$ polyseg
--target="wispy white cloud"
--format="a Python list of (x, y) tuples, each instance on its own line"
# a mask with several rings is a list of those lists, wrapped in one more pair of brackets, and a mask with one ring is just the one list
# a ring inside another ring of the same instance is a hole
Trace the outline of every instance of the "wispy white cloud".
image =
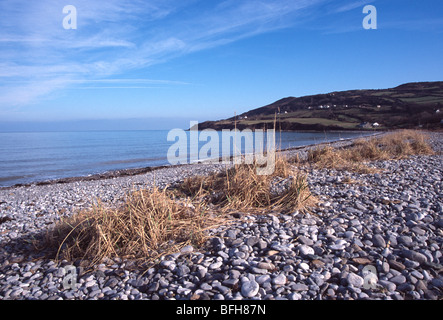
[(355, 32), (364, 30), (361, 23), (364, 16), (362, 11), (365, 6), (369, 4), (373, 4), (376, 5), (376, 0), (336, 0), (326, 2), (322, 7), (317, 17), (315, 24), (311, 24), (307, 29), (318, 31), (325, 35)]
[(4, 86), (0, 86), (0, 105), (8, 109), (12, 107), (16, 107), (31, 104), (35, 102), (36, 100), (46, 96), (52, 93), (57, 89), (61, 89), (65, 88), (69, 84), (69, 80), (64, 78), (57, 77), (52, 79), (39, 81), (38, 83), (33, 81), (26, 83)]
[(182, 85), (186, 85), (190, 83), (179, 81), (164, 80), (152, 79), (139, 79), (113, 78), (115, 79), (111, 79), (79, 80), (71, 80), (72, 83), (85, 83), (94, 84), (98, 83), (102, 84), (104, 83), (108, 84), (112, 83), (139, 84), (163, 84), (161, 85), (167, 84)]
[(91, 87), (77, 87), (73, 89), (80, 90), (86, 90), (105, 89), (158, 89), (162, 87), (156, 86), (93, 86)]
[(345, 12), (359, 8), (363, 8), (364, 6), (369, 4), (375, 2), (375, 0), (356, 0), (358, 1), (353, 1), (349, 3), (343, 4), (339, 4), (339, 6), (333, 9), (332, 12), (333, 13), (340, 13)]
[(18, 43), (22, 42), (23, 43), (33, 42), (38, 43), (45, 42), (49, 41), (49, 39), (39, 38), (28, 38), (17, 36), (13, 37), (6, 38), (0, 38), (0, 42), (5, 42)]
[(130, 70), (145, 68), (185, 54), (223, 45), (249, 37), (294, 25), (298, 14), (326, 0), (276, 0), (272, 1), (258, 0), (227, 0), (215, 3), (203, 0), (110, 0), (106, 1), (74, 0), (69, 2), (77, 8), (77, 30), (64, 30), (62, 24), (64, 16), (62, 10), (64, 5), (56, 0), (42, 0), (36, 1), (16, 0), (0, 2), (0, 62), (0, 104), (17, 106), (29, 104), (57, 90), (70, 87), (87, 88), (148, 87), (154, 85), (178, 85), (179, 81), (141, 79), (135, 80), (112, 79)]

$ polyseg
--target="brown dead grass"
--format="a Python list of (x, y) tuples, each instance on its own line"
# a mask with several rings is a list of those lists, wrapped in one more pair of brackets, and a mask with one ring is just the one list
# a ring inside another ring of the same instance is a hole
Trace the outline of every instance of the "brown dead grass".
[(311, 149), (308, 153), (306, 162), (320, 168), (330, 168), (342, 170), (349, 170), (361, 173), (371, 173), (376, 170), (365, 165), (368, 161), (383, 160), (394, 160), (403, 159), (415, 155), (430, 155), (435, 154), (428, 142), (428, 137), (425, 133), (413, 130), (402, 130), (377, 137), (366, 139), (362, 138), (355, 141), (353, 145), (349, 148), (341, 148), (335, 149), (328, 145)]
[(144, 263), (156, 260), (163, 255), (177, 251), (182, 247), (189, 244), (200, 246), (206, 239), (206, 229), (221, 224), (223, 219), (207, 212), (203, 206), (198, 203), (192, 203), (188, 200), (175, 200), (166, 190), (152, 189), (131, 192), (128, 196), (125, 205), (119, 208), (108, 208), (99, 202), (89, 210), (81, 212), (59, 222), (47, 235), (45, 240), (45, 244), (58, 249), (54, 258), (72, 261), (79, 259), (90, 261), (90, 267), (106, 258), (112, 258), (116, 257), (139, 260)]
[[(188, 196), (193, 196), (198, 195), (201, 199), (215, 205), (222, 211), (230, 211), (234, 210), (260, 212), (260, 211), (279, 210), (283, 212), (294, 210), (303, 210), (312, 205), (315, 201), (310, 192), (307, 182), (306, 175), (300, 172), (295, 166), (290, 164), (285, 157), (277, 156), (275, 164), (275, 169), (273, 173), (269, 175), (258, 175), (256, 172), (257, 165), (253, 164), (243, 164), (237, 165), (220, 173), (214, 174), (207, 177), (197, 176), (186, 179), (182, 185), (177, 190)], [(279, 193), (272, 192), (272, 185), (286, 180), (287, 186)]]
[[(89, 261), (88, 267), (92, 267), (107, 258), (121, 258), (130, 259), (149, 264), (163, 256), (178, 251), (182, 247), (189, 244), (199, 247), (206, 241), (208, 234), (207, 230), (228, 222), (226, 213), (234, 210), (246, 212), (254, 212), (276, 210), (287, 211), (304, 209), (315, 202), (309, 191), (305, 176), (284, 158), (277, 158), (275, 170), (272, 175), (257, 175), (257, 165), (240, 164), (215, 175), (189, 178), (176, 188), (160, 190), (158, 189), (135, 191), (128, 194), (125, 204), (118, 208), (107, 208), (100, 201), (90, 209), (61, 220), (55, 227), (48, 232), (43, 245), (55, 249), (54, 258), (71, 261), (80, 260)], [(271, 193), (271, 184), (287, 178), (288, 187), (279, 194)]]

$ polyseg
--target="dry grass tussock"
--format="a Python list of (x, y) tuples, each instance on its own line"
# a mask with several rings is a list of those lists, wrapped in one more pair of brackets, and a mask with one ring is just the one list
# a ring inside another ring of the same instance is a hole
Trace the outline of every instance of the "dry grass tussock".
[[(53, 257), (70, 261), (80, 260), (89, 261), (89, 268), (108, 258), (118, 257), (131, 259), (150, 265), (164, 255), (179, 251), (181, 247), (190, 244), (198, 247), (204, 243), (208, 234), (207, 230), (228, 222), (226, 213), (233, 210), (252, 212), (276, 210), (302, 210), (315, 202), (309, 191), (305, 176), (283, 158), (277, 158), (275, 172), (270, 176), (256, 174), (256, 165), (241, 164), (209, 177), (195, 177), (187, 179), (176, 188), (160, 190), (158, 189), (135, 191), (128, 194), (125, 204), (118, 208), (108, 208), (99, 202), (89, 210), (83, 211), (62, 220), (52, 229), (48, 231), (44, 244), (45, 247), (56, 248)], [(280, 183), (286, 184), (279, 193), (272, 188)]]
[(300, 172), (295, 166), (291, 164), (282, 156), (277, 156), (275, 163), (275, 169), (273, 173), (269, 175), (258, 175), (256, 172), (257, 164), (240, 164), (233, 167), (222, 172), (205, 177), (200, 176), (188, 178), (184, 182), (177, 190), (183, 194), (189, 196), (193, 196), (197, 195), (201, 201), (207, 202), (216, 206), (222, 211), (230, 211), (234, 210), (260, 212), (269, 212), (269, 210), (276, 210), (284, 212), (294, 210), (303, 210), (312, 205), (315, 201), (310, 192), (307, 182), (306, 175)]
[(121, 208), (108, 208), (99, 202), (92, 208), (74, 215), (61, 221), (51, 230), (47, 234), (45, 241), (47, 246), (57, 249), (55, 259), (65, 259), (69, 261), (74, 261), (80, 259), (89, 261), (89, 267), (101, 262), (105, 258), (112, 258), (117, 257), (138, 260), (149, 264), (163, 255), (177, 251), (182, 247), (189, 244), (200, 246), (206, 239), (206, 229), (222, 223), (223, 219), (206, 212), (203, 204), (182, 200), (174, 199), (167, 190), (154, 189), (135, 191), (128, 194), (126, 202)]
[(368, 167), (364, 162), (379, 160), (394, 160), (403, 159), (413, 155), (430, 155), (435, 154), (428, 142), (428, 137), (425, 133), (413, 130), (401, 130), (378, 137), (374, 137), (366, 139), (364, 138), (356, 140), (350, 148), (341, 148), (335, 149), (328, 145), (309, 150), (307, 158), (304, 162), (320, 168), (330, 168), (342, 170), (349, 170), (361, 173), (373, 173), (375, 169)]

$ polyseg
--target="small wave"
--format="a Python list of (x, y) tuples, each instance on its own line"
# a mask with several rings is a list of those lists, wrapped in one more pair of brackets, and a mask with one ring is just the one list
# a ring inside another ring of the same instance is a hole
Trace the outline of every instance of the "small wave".
[(17, 176), (12, 176), (0, 177), (0, 183), (4, 182), (8, 182), (13, 181), (11, 182), (22, 180), (26, 180), (30, 178), (37, 176), (35, 175), (15, 175)]
[(138, 163), (145, 162), (149, 162), (162, 160), (166, 160), (166, 158), (162, 157), (158, 157), (160, 158), (145, 158), (135, 159), (117, 160), (107, 161), (98, 163), (98, 165), (108, 165), (125, 164)]

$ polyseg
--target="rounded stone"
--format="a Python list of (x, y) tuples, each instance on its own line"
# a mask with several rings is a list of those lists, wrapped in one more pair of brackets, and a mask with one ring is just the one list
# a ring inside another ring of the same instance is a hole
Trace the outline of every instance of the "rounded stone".
[(382, 248), (384, 248), (386, 247), (386, 243), (382, 235), (380, 234), (374, 234), (372, 238), (372, 243), (373, 241), (374, 246)]
[(273, 284), (278, 285), (282, 285), (286, 284), (287, 280), (286, 276), (282, 273), (281, 273), (272, 280)]
[(244, 297), (249, 298), (256, 296), (259, 291), (259, 284), (254, 280), (250, 280), (252, 281), (245, 281), (242, 285), (241, 289), (241, 293)]
[(301, 245), (297, 248), (300, 250), (300, 254), (303, 256), (306, 256), (311, 254), (313, 255), (315, 253), (313, 248), (307, 245)]
[(347, 277), (346, 280), (347, 278), (348, 285), (350, 285), (356, 288), (358, 288), (362, 287), (364, 283), (364, 279), (358, 275), (354, 273), (350, 272)]

